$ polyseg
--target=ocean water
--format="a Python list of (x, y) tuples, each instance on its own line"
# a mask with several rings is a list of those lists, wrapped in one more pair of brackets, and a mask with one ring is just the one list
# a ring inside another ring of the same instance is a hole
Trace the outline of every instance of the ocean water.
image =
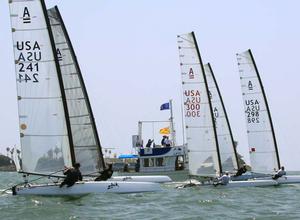
[[(175, 189), (176, 183), (172, 184), (162, 185), (163, 191), (152, 193), (122, 194), (96, 194), (79, 197), (55, 197), (33, 196), (13, 196), (9, 194), (2, 194), (0, 197), (0, 220), (27, 220), (84, 219), (273, 219), (300, 219), (300, 185), (295, 185), (272, 187), (265, 187), (231, 188), (226, 189), (207, 187), (197, 187), (181, 189)], [(22, 180), (18, 174), (13, 172), (0, 172), (0, 189), (4, 189)]]

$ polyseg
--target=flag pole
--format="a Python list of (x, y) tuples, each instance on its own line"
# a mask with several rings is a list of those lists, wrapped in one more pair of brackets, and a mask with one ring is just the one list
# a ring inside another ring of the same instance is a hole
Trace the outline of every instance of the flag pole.
[(174, 123), (173, 118), (174, 120), (173, 114), (172, 103), (172, 99), (169, 100), (170, 108), (170, 118), (171, 134), (172, 138), (173, 146), (176, 146), (176, 137), (174, 127)]

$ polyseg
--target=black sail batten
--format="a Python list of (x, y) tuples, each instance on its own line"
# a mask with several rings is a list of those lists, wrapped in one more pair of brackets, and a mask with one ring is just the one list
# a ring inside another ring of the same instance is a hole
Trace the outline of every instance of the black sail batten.
[[(225, 118), (229, 131), (231, 140), (234, 145), (234, 140), (231, 128), (228, 117), (226, 110), (221, 93), (219, 89), (219, 87), (212, 69), (210, 63), (209, 63), (207, 64), (211, 72), (212, 78), (216, 86), (216, 87), (220, 100), (223, 110), (224, 110)], [(234, 153), (235, 157), (235, 160), (237, 164), (238, 170), (240, 167), (240, 163), (239, 165), (237, 153), (236, 146), (233, 146)]]
[(60, 88), (62, 97), (62, 101), (63, 105), (65, 118), (69, 142), (71, 159), (73, 167), (76, 162), (74, 147), (72, 135), (71, 131), (71, 127), (70, 123), (67, 103), (63, 82), (61, 71), (59, 64), (58, 58), (56, 54), (56, 51), (54, 39), (51, 29), (50, 22), (48, 16), (47, 11), (44, 0), (41, 0), (41, 2), (43, 13), (47, 27), (48, 32), (51, 44), (51, 46), (55, 63), (56, 68), (58, 75), (57, 73)]
[[(213, 117), (213, 113), (211, 101), (210, 97), (208, 97), (208, 101), (211, 114), (211, 118), (213, 125), (214, 135), (216, 143), (216, 147), (218, 159), (220, 174), (224, 173), (223, 172), (222, 169), (221, 158), (220, 153), (219, 146), (216, 134), (217, 134), (216, 129), (215, 121)], [(207, 94), (209, 94), (209, 91), (206, 77), (205, 72), (203, 65), (203, 64), (200, 53), (196, 39), (194, 32), (191, 32), (193, 39), (195, 43), (195, 46), (200, 63), (201, 69), (202, 71), (205, 84), (205, 89), (206, 87)]]
[(101, 159), (100, 161), (101, 161), (100, 167), (103, 167), (103, 169), (105, 168), (105, 164), (101, 146), (95, 120), (91, 106), (86, 88), (82, 75), (80, 67), (72, 44), (70, 39), (66, 28), (61, 15), (57, 6), (54, 7), (54, 8), (58, 16), (59, 21), (60, 19), (61, 26), (68, 44), (71, 54), (73, 60), (77, 70), (77, 75), (78, 75), (81, 87), (84, 94), (85, 99), (92, 124), (94, 134), (96, 142), (96, 144), (98, 147), (98, 154)]
[(250, 49), (248, 51), (250, 55), (252, 61), (255, 69), (262, 92), (266, 107), (268, 114), (268, 116), (270, 123), (272, 134), (272, 135), (274, 142), (275, 149), (278, 166), (278, 168), (279, 170), (281, 166), (280, 164), (280, 160), (279, 155), (278, 148), (275, 135), (274, 129), (270, 112), (266, 96), (263, 86), (258, 69), (255, 62), (254, 58)]

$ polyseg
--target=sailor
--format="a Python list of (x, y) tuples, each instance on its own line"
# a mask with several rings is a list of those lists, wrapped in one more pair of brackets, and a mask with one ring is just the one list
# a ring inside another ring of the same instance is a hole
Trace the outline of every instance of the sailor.
[(71, 187), (72, 186), (78, 181), (82, 181), (82, 177), (81, 173), (79, 169), (80, 167), (80, 163), (75, 163), (74, 166), (69, 168), (65, 167), (65, 168), (64, 172), (63, 172), (66, 176), (64, 180), (60, 185), (60, 188), (65, 185), (67, 185), (67, 187)]
[(111, 177), (113, 173), (112, 165), (111, 163), (107, 165), (109, 166), (106, 168), (101, 172), (100, 171), (100, 176), (99, 176), (93, 181), (105, 181), (110, 178), (111, 178)]
[(237, 172), (234, 176), (235, 177), (243, 175), (242, 174), (247, 172), (247, 168), (245, 163), (243, 166), (239, 168)]
[(150, 148), (152, 143), (154, 140), (149, 139), (146, 145), (146, 148)]
[(281, 170), (280, 168), (272, 178), (273, 179), (275, 180), (283, 176), (284, 175), (286, 175), (286, 172), (283, 165), (281, 168)]
[(216, 183), (213, 183), (214, 186), (221, 185), (226, 185), (228, 184), (230, 179), (229, 172), (227, 171), (226, 170), (225, 174), (218, 178)]

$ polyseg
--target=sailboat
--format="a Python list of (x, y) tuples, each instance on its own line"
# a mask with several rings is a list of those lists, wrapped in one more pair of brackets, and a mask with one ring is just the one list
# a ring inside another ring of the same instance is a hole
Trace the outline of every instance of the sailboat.
[(238, 157), (232, 133), (224, 103), (216, 80), (210, 63), (204, 65), (204, 72), (207, 82), (210, 100), (214, 119), (213, 123), (215, 123), (216, 131), (216, 136), (218, 141), (222, 167), (222, 169), (227, 171), (230, 173), (235, 173), (240, 167), (238, 161)]
[[(79, 112), (73, 112), (69, 110), (72, 100), (80, 97), (80, 94), (67, 93), (66, 89), (75, 85), (70, 84), (65, 87), (62, 73), (50, 25), (45, 4), (43, 0), (10, 0), (9, 3), (13, 40), (15, 61), (20, 131), (20, 138), (22, 154), (22, 168), (21, 172), (27, 175), (35, 175), (51, 177), (53, 174), (62, 175), (60, 171), (64, 166), (70, 167), (77, 162), (76, 153), (82, 151), (82, 157), (77, 157), (83, 165), (83, 173), (98, 169), (104, 164), (96, 156), (92, 162), (85, 160), (86, 156), (95, 151), (101, 152), (98, 143), (92, 143), (90, 147), (80, 148), (81, 143), (86, 145), (92, 140), (96, 141), (93, 125), (86, 125), (87, 129), (87, 133), (77, 135), (81, 135), (77, 140), (76, 134), (72, 132), (72, 127), (76, 129), (76, 124), (93, 122), (93, 118), (86, 118), (79, 120), (71, 118)], [(25, 181), (24, 184), (18, 184), (12, 188), (14, 195), (73, 195), (105, 192), (124, 193), (157, 191), (161, 190), (159, 183), (143, 182), (126, 182), (106, 181), (100, 182), (88, 181), (78, 182), (74, 186), (66, 188), (64, 187), (60, 188), (58, 183), (53, 183), (37, 185), (32, 185)], [(74, 77), (80, 77), (76, 73)], [(86, 99), (84, 104), (87, 106)], [(69, 81), (73, 83), (76, 81)], [(81, 110), (83, 110), (84, 103)]]
[[(95, 121), (87, 92), (79, 65), (70, 39), (65, 26), (61, 15), (57, 6), (55, 6), (47, 11), (54, 40), (62, 76), (64, 89), (68, 107), (70, 124), (74, 147), (76, 160), (81, 164), (83, 175), (88, 175), (90, 176), (99, 175), (99, 171), (103, 170), (105, 166), (102, 150)], [(143, 181), (164, 183), (173, 181), (167, 176), (151, 176), (115, 176), (111, 178), (111, 180), (118, 181), (134, 181), (139, 182)]]
[[(239, 70), (241, 85), (244, 104), (246, 124), (247, 124), (247, 132), (252, 172), (259, 174), (269, 174), (270, 177), (276, 170), (280, 169), (281, 165), (278, 148), (271, 116), (265, 92), (262, 83), (254, 58), (250, 49), (242, 53), (236, 54)], [(277, 179), (277, 183), (300, 183), (300, 176), (287, 176), (289, 175)]]
[[(207, 73), (212, 72), (208, 65), (206, 75), (205, 70), (203, 65), (195, 36), (193, 32), (187, 34), (177, 35), (181, 70), (184, 106), (184, 112), (186, 133), (189, 159), (189, 171), (191, 176), (203, 182), (208, 179), (211, 180), (223, 174), (223, 164), (230, 158), (233, 169), (237, 165), (235, 157), (229, 144), (232, 140), (229, 133), (228, 120), (224, 118), (223, 122), (214, 117), (213, 107), (218, 105), (212, 104), (212, 100), (220, 103), (216, 97), (217, 91), (210, 85), (211, 91), (209, 90)], [(268, 180), (263, 180), (231, 181), (223, 187), (263, 186), (278, 185), (276, 181), (270, 179)], [(226, 141), (218, 139), (217, 131), (216, 120), (219, 122), (220, 134), (225, 134), (228, 138)], [(213, 185), (213, 181), (206, 181), (206, 185)], [(224, 111), (221, 115), (226, 115)]]

